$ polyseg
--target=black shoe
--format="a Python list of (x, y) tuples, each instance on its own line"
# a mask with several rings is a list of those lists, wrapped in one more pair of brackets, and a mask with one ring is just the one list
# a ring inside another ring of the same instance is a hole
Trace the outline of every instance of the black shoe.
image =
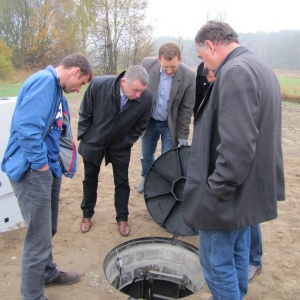
[(61, 270), (59, 274), (53, 281), (45, 283), (45, 287), (56, 284), (61, 285), (69, 285), (77, 283), (80, 279), (80, 275), (76, 272), (63, 272)]

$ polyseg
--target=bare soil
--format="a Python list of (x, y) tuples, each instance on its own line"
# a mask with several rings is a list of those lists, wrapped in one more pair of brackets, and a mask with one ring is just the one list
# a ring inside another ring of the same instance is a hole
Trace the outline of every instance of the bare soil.
[[(129, 223), (131, 227), (131, 232), (128, 238), (121, 237), (118, 232), (115, 220), (115, 212), (113, 203), (114, 193), (113, 179), (111, 166), (102, 166), (99, 182), (98, 201), (91, 231), (85, 234), (80, 233), (79, 224), (82, 216), (80, 206), (82, 195), (83, 166), (81, 157), (78, 158), (78, 170), (76, 176), (71, 180), (64, 177), (62, 188), (58, 232), (53, 240), (53, 252), (55, 260), (61, 270), (78, 272), (82, 275), (80, 282), (71, 286), (53, 286), (46, 288), (45, 294), (51, 300), (75, 299), (108, 300), (128, 299), (128, 296), (118, 291), (107, 282), (103, 268), (103, 262), (107, 254), (115, 247), (127, 241), (143, 237), (173, 237), (153, 221), (146, 207), (143, 196), (137, 193), (136, 189), (140, 181), (140, 145), (139, 140), (133, 147), (129, 173), (131, 186)], [(246, 300), (295, 300), (300, 299), (300, 177), (300, 124), (299, 120), (300, 112), (300, 105), (283, 103), (283, 145), (286, 183), (286, 201), (278, 202), (278, 218), (274, 220), (261, 224), (263, 237), (263, 272), (250, 283)], [(20, 285), (20, 268), (23, 238), (26, 228), (0, 233), (0, 300), (11, 300), (20, 299), (19, 293)], [(73, 132), (76, 137), (77, 124), (80, 99), (69, 101), (72, 116)], [(178, 238), (195, 246), (198, 246), (198, 236)], [(206, 286), (195, 294), (184, 299), (201, 299), (201, 294), (209, 292)]]

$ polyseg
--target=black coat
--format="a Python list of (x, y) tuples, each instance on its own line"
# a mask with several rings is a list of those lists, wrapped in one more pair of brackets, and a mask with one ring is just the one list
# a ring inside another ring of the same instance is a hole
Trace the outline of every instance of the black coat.
[(100, 165), (103, 157), (101, 153), (105, 152), (107, 164), (109, 161), (109, 150), (111, 146), (115, 150), (130, 149), (145, 129), (150, 119), (152, 103), (152, 93), (148, 88), (143, 92), (140, 97), (134, 100), (128, 100), (120, 112), (120, 90), (119, 81), (124, 76), (124, 72), (118, 76), (108, 75), (94, 77), (86, 91), (80, 106), (78, 128), (78, 140), (81, 141), (78, 148), (79, 154), (87, 161), (95, 164)]
[(202, 61), (197, 68), (196, 81), (196, 87), (195, 100), (195, 104), (193, 110), (193, 115), (195, 116), (202, 101), (203, 100), (208, 88), (210, 84), (210, 82), (208, 81), (206, 76), (202, 73), (204, 68), (204, 64)]
[(274, 73), (268, 65), (241, 45), (230, 53), (215, 72), (216, 76), (215, 82), (211, 84), (201, 105), (195, 117), (194, 132), (186, 181), (183, 194), (183, 216), (187, 225), (195, 229), (206, 230), (234, 230), (248, 226), (258, 224), (277, 217), (277, 200), (285, 199), (283, 159), (281, 141), (281, 97), (279, 83)]

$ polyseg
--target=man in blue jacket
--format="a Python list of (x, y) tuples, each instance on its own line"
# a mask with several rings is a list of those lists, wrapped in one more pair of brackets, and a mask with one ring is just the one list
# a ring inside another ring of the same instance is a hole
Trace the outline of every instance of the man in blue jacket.
[[(44, 286), (51, 284), (72, 284), (78, 282), (80, 274), (73, 272), (61, 272), (53, 261), (52, 252), (52, 238), (57, 230), (59, 198), (62, 173), (71, 178), (75, 170), (76, 160), (67, 161), (69, 157), (74, 159), (74, 155), (68, 155), (68, 151), (74, 153), (75, 149), (69, 125), (69, 116), (67, 102), (62, 93), (79, 92), (82, 85), (88, 83), (92, 77), (92, 66), (88, 59), (80, 54), (73, 54), (64, 58), (56, 68), (50, 66), (34, 74), (27, 79), (20, 90), (12, 120), (10, 136), (1, 167), (2, 171), (6, 173), (10, 180), (14, 192), (17, 198), (23, 218), (27, 226), (23, 249), (21, 273), (21, 296), (23, 300), (45, 300)], [(64, 144), (64, 151), (60, 151), (60, 142)]]

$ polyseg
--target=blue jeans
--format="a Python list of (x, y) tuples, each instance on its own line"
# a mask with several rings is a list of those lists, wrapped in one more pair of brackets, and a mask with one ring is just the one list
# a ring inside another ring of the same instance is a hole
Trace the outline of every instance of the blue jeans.
[(38, 171), (28, 170), (19, 183), (10, 180), (11, 184), (18, 201), (23, 218), (27, 226), (26, 234), (24, 239), (21, 270), (21, 294), (22, 300), (43, 300), (47, 298), (44, 295), (44, 282), (50, 282), (56, 278), (60, 272), (53, 261), (52, 252), (52, 238), (57, 231), (57, 227), (60, 187), (61, 187), (61, 178), (54, 178), (50, 169), (46, 171)]
[(199, 256), (202, 269), (206, 282), (212, 294), (214, 300), (238, 300), (243, 299), (247, 292), (248, 286), (249, 247), (250, 241), (250, 227), (244, 228), (232, 231), (213, 231), (199, 230)]
[(251, 234), (250, 232), (251, 238), (250, 248), (249, 259), (249, 264), (253, 266), (260, 266), (262, 262), (262, 256), (263, 252), (262, 245), (262, 240), (261, 229), (259, 224), (255, 225), (251, 225), (250, 228)]
[(151, 118), (144, 135), (141, 139), (141, 145), (142, 155), (141, 160), (142, 166), (141, 177), (145, 178), (152, 164), (155, 160), (155, 153), (157, 148), (157, 144), (161, 135), (161, 154), (163, 154), (174, 147), (168, 125), (168, 121), (156, 121), (155, 119)]

